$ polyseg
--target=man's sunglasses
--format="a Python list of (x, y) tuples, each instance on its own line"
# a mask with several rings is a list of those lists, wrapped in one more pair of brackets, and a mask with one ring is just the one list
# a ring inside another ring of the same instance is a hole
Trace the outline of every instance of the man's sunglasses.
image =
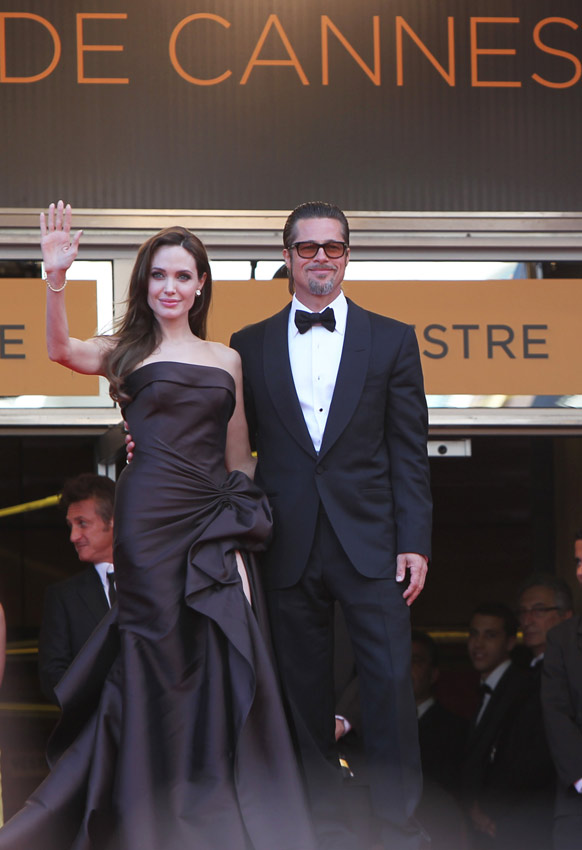
[(318, 243), (311, 241), (302, 241), (291, 244), (290, 248), (295, 248), (299, 257), (306, 259), (313, 259), (317, 254), (321, 247), (329, 259), (338, 259), (344, 255), (348, 246), (345, 242), (335, 241), (329, 241), (325, 243)]

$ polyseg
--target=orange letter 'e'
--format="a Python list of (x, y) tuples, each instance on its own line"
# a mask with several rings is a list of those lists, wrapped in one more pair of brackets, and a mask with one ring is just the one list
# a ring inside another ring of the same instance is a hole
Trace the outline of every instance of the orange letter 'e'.
[(121, 52), (125, 48), (121, 45), (85, 45), (83, 41), (83, 24), (84, 20), (97, 19), (127, 19), (127, 13), (77, 13), (76, 17), (77, 29), (77, 63), (78, 67), (77, 78), (77, 83), (96, 84), (129, 84), (129, 78), (89, 78), (85, 77), (84, 66), (84, 52)]
[[(61, 55), (61, 43), (57, 31), (49, 21), (42, 17), (32, 13), (0, 13), (0, 83), (30, 83), (38, 81), (50, 75), (58, 63)], [(49, 32), (52, 38), (54, 47), (53, 59), (44, 71), (38, 74), (27, 77), (8, 77), (6, 74), (6, 46), (5, 19), (27, 19), (36, 21), (46, 28)]]
[(478, 55), (516, 55), (515, 49), (479, 49), (477, 46), (477, 25), (480, 23), (520, 23), (520, 18), (498, 17), (470, 17), (470, 23), (471, 45), (471, 83), (473, 87), (522, 87), (521, 81), (479, 81), (478, 74), (477, 59)]

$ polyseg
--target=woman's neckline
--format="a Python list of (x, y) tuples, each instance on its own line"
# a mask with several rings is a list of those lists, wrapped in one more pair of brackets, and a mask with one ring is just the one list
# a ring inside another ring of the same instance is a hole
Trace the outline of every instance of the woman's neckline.
[(233, 382), (234, 380), (232, 374), (222, 367), (198, 363), (191, 363), (183, 361), (165, 360), (156, 360), (143, 364), (135, 369), (128, 376), (134, 375), (143, 369), (156, 365), (169, 365), (186, 366), (195, 368), (215, 370), (225, 373)]

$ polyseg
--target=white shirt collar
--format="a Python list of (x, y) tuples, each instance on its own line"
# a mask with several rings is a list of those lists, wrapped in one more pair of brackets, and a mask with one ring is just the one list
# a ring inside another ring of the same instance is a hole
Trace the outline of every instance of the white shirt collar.
[[(348, 308), (347, 301), (343, 291), (340, 291), (338, 295), (328, 306), (333, 308), (336, 322), (334, 333), (338, 333), (344, 336), (345, 334)], [(296, 337), (299, 333), (295, 325), (295, 313), (297, 309), (309, 312), (321, 312), (316, 310), (312, 310), (302, 304), (294, 294), (292, 299), (289, 320), (289, 326), (292, 332)]]
[(495, 668), (482, 682), (490, 686), (494, 690), (503, 675), (510, 665), (512, 660), (508, 659)]
[(94, 567), (98, 574), (104, 586), (107, 587), (107, 582), (106, 575), (114, 570), (114, 566), (112, 563), (104, 562), (94, 564)]
[(417, 718), (420, 719), (435, 703), (435, 698), (432, 696), (417, 705)]

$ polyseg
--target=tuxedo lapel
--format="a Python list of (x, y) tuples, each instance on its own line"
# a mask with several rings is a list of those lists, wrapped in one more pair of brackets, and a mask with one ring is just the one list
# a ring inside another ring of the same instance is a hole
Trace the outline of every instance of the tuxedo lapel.
[(350, 421), (359, 403), (367, 374), (371, 348), (371, 328), (368, 313), (348, 299), (348, 310), (345, 337), (337, 378), (321, 447), (320, 456), (324, 455), (334, 444)]
[(93, 565), (86, 573), (86, 580), (78, 587), (77, 591), (81, 600), (98, 622), (109, 609), (104, 589), (99, 576)]
[(472, 721), (468, 744), (470, 749), (477, 742), (488, 742), (492, 734), (496, 734), (500, 723), (515, 700), (523, 684), (512, 663), (504, 673), (494, 689), (478, 723)]
[(290, 364), (288, 346), (288, 321), (290, 305), (267, 322), (265, 330), (263, 359), (265, 379), (268, 391), (284, 426), (304, 450), (313, 456), (316, 454), (300, 405), (295, 388)]

